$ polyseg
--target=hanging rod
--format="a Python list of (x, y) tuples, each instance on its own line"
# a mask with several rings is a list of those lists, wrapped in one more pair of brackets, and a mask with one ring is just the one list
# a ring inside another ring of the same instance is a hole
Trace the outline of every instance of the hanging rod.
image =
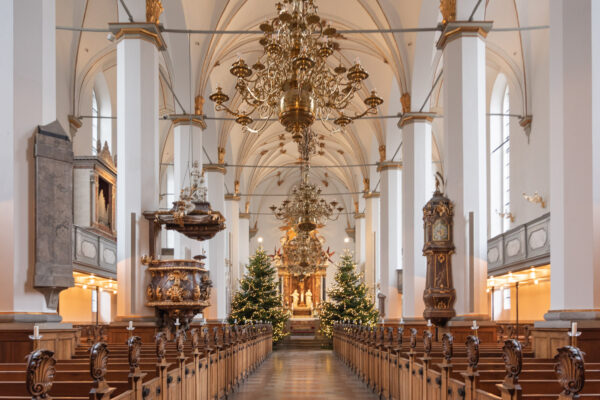
[[(305, 165), (259, 165), (237, 164), (223, 164), (222, 167), (239, 168), (280, 168), (284, 169), (299, 168), (303, 168)], [(363, 167), (378, 166), (378, 163), (364, 163), (360, 164), (356, 164), (336, 165), (310, 165), (310, 169), (321, 168), (346, 168)]]
[[(359, 29), (337, 30), (337, 33), (344, 34), (368, 34), (391, 33), (427, 32), (436, 31), (442, 31), (441, 27), (426, 28), (370, 29)], [(193, 34), (220, 35), (225, 35), (232, 34), (236, 35), (243, 34), (264, 34), (259, 30), (205, 30), (183, 29), (171, 29), (163, 28), (161, 32), (170, 33)], [(550, 25), (538, 25), (540, 26), (518, 27), (508, 27), (492, 28), (491, 32), (503, 32), (524, 31), (549, 29)], [(60, 30), (84, 32), (111, 33), (111, 30), (107, 28), (94, 28), (78, 27), (60, 26), (56, 25), (56, 30)]]
[[(289, 197), (289, 193), (282, 194), (266, 193), (261, 194), (255, 193), (253, 194), (237, 194), (237, 196), (244, 197)], [(322, 193), (319, 195), (324, 196), (332, 196), (355, 195), (361, 195), (366, 193), (367, 192), (360, 191), (358, 192), (350, 192), (328, 193)]]

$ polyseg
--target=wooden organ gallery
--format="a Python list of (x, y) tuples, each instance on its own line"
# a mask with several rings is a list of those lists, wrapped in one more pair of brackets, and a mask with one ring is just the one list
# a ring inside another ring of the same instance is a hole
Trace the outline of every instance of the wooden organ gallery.
[(600, 135), (599, 0), (168, 0), (6, 0), (0, 3), (0, 220), (0, 399), (282, 399), (491, 400), (600, 398)]

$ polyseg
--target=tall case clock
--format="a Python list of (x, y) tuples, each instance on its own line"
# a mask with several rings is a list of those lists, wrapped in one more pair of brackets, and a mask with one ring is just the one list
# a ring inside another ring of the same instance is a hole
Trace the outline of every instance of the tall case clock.
[(453, 241), (453, 227), (454, 205), (440, 190), (439, 181), (436, 177), (436, 189), (433, 196), (423, 209), (424, 233), (424, 243), (423, 254), (427, 259), (427, 266), (426, 285), (423, 296), (425, 305), (423, 315), (426, 320), (430, 320), (437, 326), (445, 326), (448, 321), (457, 314), (454, 309), (456, 297), (456, 291), (453, 286), (451, 257), (455, 249)]

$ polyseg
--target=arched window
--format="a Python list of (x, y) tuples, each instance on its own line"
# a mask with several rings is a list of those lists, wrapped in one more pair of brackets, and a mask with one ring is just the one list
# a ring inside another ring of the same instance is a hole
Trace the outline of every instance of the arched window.
[(92, 126), (92, 154), (95, 155), (98, 153), (99, 126), (98, 119), (99, 114), (98, 110), (99, 110), (97, 98), (95, 88), (92, 91), (92, 108), (91, 112), (92, 120), (91, 124)]
[(492, 237), (510, 229), (510, 220), (507, 216), (510, 212), (510, 116), (510, 95), (506, 77), (501, 73), (497, 78), (492, 94), (490, 124), (490, 177), (489, 181), (490, 189), (490, 233)]

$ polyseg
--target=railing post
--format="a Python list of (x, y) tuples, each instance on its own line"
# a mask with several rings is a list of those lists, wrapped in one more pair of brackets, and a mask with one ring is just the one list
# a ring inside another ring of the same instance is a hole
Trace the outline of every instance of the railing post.
[(180, 388), (180, 392), (179, 390), (181, 400), (187, 400), (186, 385), (186, 378), (187, 380), (186, 371), (186, 362), (187, 358), (184, 352), (185, 349), (186, 335), (184, 330), (178, 329), (176, 335), (175, 341), (178, 354), (177, 358), (178, 362), (180, 377), (180, 383), (179, 381)]
[(507, 339), (503, 347), (503, 357), (507, 374), (506, 375), (504, 381), (496, 386), (500, 391), (502, 400), (521, 400), (522, 388), (518, 382), (518, 378), (522, 369), (522, 350), (520, 342), (516, 339)]
[(423, 333), (423, 337), (424, 355), (419, 359), (423, 362), (422, 385), (422, 399), (427, 400), (428, 398), (428, 393), (427, 389), (428, 387), (427, 378), (429, 366), (431, 359), (430, 355), (432, 348), (432, 334), (430, 330), (425, 330)]
[(583, 354), (580, 349), (574, 346), (566, 346), (558, 349), (558, 354), (554, 357), (555, 365), (555, 370), (559, 378), (559, 382), (564, 389), (559, 396), (559, 400), (571, 400), (579, 398), (579, 394), (583, 389), (585, 381), (585, 368)]
[(447, 332), (442, 335), (442, 353), (444, 358), (442, 363), (438, 365), (440, 369), (441, 373), (440, 390), (440, 400), (444, 400), (448, 398), (448, 393), (450, 376), (452, 369), (453, 345), (453, 337), (451, 333)]
[(140, 337), (136, 336), (132, 336), (127, 340), (128, 350), (128, 358), (130, 370), (128, 377), (134, 393), (134, 398), (137, 400), (142, 400), (142, 382), (146, 374), (141, 371), (139, 364), (142, 342)]
[(413, 379), (412, 377), (414, 373), (414, 361), (416, 354), (417, 354), (415, 350), (417, 343), (417, 337), (416, 339), (417, 331), (415, 328), (410, 328), (410, 349), (408, 353), (409, 360), (408, 377), (408, 400), (413, 400), (413, 391), (414, 387), (413, 383)]
[(466, 372), (461, 373), (465, 381), (465, 400), (472, 400), (476, 399), (475, 392), (477, 386), (479, 375), (477, 368), (479, 360), (479, 340), (477, 336), (471, 335), (467, 336), (466, 344), (467, 360), (469, 364), (467, 368)]
[(168, 400), (168, 387), (167, 378), (168, 374), (167, 372), (168, 368), (171, 364), (166, 362), (166, 346), (167, 340), (165, 332), (159, 332), (155, 338), (157, 361), (156, 369), (159, 380), (160, 393), (158, 399), (159, 400)]

